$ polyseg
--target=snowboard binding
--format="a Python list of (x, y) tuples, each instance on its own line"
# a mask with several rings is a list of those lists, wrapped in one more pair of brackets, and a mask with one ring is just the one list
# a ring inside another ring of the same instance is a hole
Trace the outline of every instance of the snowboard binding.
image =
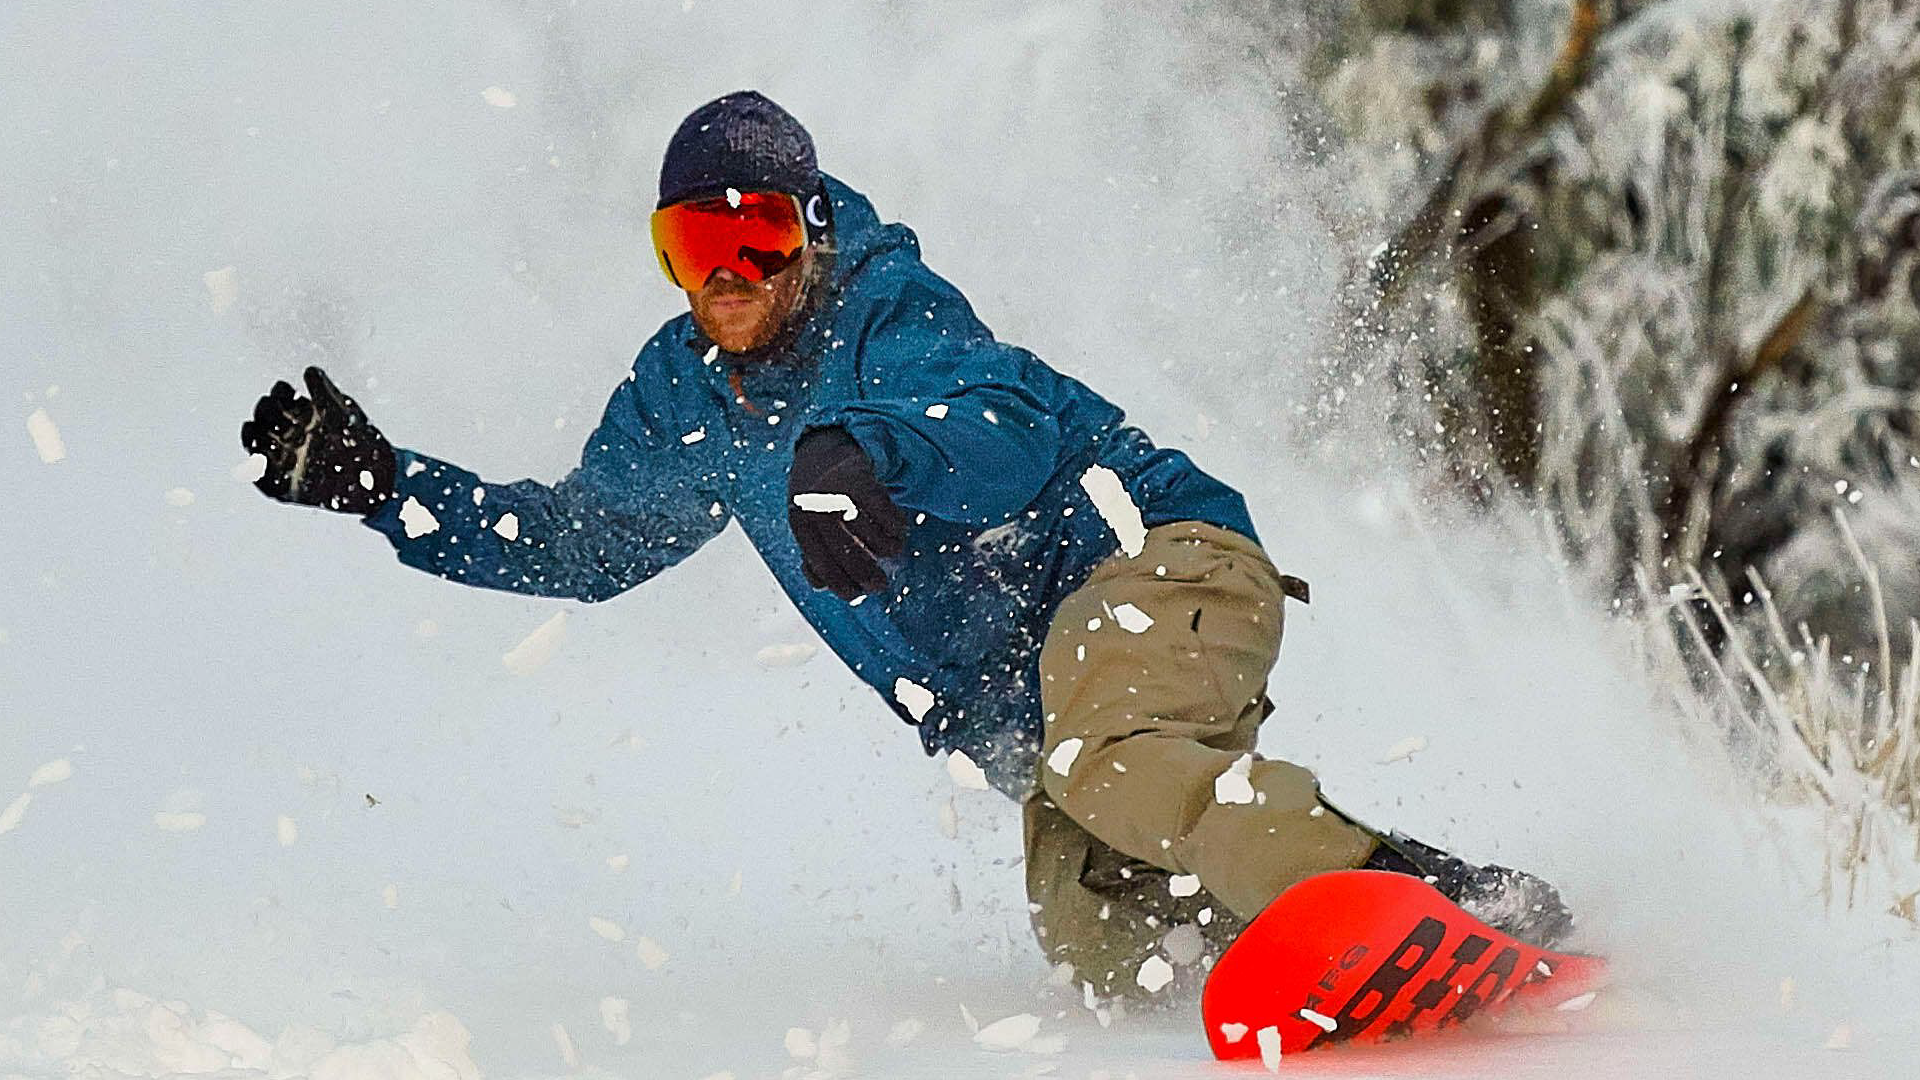
[(1398, 832), (1390, 832), (1380, 837), (1379, 845), (1361, 868), (1408, 874), (1422, 878), (1466, 912), (1492, 928), (1541, 949), (1553, 949), (1572, 932), (1574, 919), (1554, 886), (1532, 874), (1499, 865), (1478, 866)]

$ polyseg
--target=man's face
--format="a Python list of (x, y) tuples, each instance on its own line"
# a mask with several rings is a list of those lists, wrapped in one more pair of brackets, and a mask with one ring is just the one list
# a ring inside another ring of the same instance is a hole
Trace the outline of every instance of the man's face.
[(701, 289), (686, 291), (693, 317), (700, 330), (723, 350), (732, 353), (746, 353), (769, 344), (779, 332), (799, 301), (802, 285), (814, 255), (809, 247), (791, 266), (760, 282), (750, 282), (730, 269), (717, 269)]

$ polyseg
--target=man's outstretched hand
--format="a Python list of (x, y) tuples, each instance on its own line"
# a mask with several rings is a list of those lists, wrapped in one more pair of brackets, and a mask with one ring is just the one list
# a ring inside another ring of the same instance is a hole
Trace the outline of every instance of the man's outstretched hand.
[(393, 497), (396, 466), (393, 448), (352, 399), (340, 392), (322, 369), (309, 366), (303, 375), (310, 397), (298, 396), (289, 384), (280, 380), (256, 405), (253, 419), (242, 424), (240, 435), (244, 449), (265, 458), (265, 472), (254, 485), (273, 499), (365, 516), (374, 512)]
[(888, 576), (880, 561), (900, 554), (906, 545), (907, 519), (875, 475), (873, 464), (855, 440), (838, 426), (808, 430), (796, 443), (789, 477), (788, 510), (790, 526), (801, 551), (803, 571), (815, 589), (828, 589), (845, 601), (886, 588)]

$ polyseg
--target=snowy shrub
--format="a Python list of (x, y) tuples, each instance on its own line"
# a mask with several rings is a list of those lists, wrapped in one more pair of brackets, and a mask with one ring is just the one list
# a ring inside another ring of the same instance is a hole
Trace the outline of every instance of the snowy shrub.
[(1378, 380), (1394, 390), (1384, 420), (1443, 484), (1484, 506), (1516, 495), (1545, 513), (1559, 542), (1600, 588), (1667, 638), (1681, 695), (1717, 716), (1731, 746), (1758, 755), (1776, 780), (1814, 788), (1862, 823), (1861, 791), (1915, 834), (1914, 627), (1920, 613), (1920, 92), (1920, 16), (1903, 0), (1647, 3), (1599, 0), (1435, 3), (1387, 1), (1325, 7), (1289, 30), (1329, 122), (1362, 165), (1342, 195), (1388, 235), (1356, 270), (1343, 350), (1326, 362), (1314, 420), (1323, 427), (1350, 418), (1353, 386)]

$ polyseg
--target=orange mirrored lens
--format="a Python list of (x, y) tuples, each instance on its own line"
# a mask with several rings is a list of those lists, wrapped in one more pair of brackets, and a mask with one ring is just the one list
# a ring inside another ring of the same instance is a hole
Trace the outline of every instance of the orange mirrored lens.
[(675, 285), (686, 290), (699, 290), (718, 269), (727, 269), (750, 281), (762, 281), (794, 264), (807, 241), (798, 198), (782, 192), (748, 192), (739, 194), (737, 204), (729, 198), (680, 203), (657, 210), (652, 217), (652, 238), (664, 272)]

